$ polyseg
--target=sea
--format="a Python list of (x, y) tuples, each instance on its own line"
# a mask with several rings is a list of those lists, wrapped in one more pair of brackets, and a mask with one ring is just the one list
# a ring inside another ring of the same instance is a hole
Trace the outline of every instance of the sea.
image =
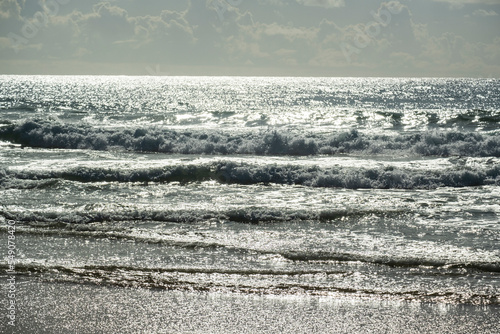
[(0, 83), (0, 260), (2, 287), (13, 272), (19, 289), (24, 284), (52, 284), (68, 286), (104, 286), (131, 291), (135, 289), (243, 296), (257, 296), (388, 301), (497, 308), (500, 303), (500, 80), (460, 78), (307, 78), (285, 77), (140, 77), (118, 76), (1, 76)]

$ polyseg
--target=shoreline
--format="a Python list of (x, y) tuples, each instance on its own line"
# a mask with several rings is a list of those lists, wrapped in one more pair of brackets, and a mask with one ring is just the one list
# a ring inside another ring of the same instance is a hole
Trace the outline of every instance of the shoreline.
[(473, 305), (412, 302), (397, 300), (379, 300), (344, 296), (338, 297), (325, 297), (298, 295), (248, 295), (236, 293), (156, 290), (143, 288), (124, 288), (106, 285), (44, 282), (24, 278), (18, 282), (16, 298), (17, 310), (15, 330), (7, 324), (5, 314), (0, 318), (1, 328), (6, 329), (6, 333), (216, 333), (311, 333), (315, 332), (330, 333), (476, 333), (496, 333), (500, 314), (500, 305), (477, 306)]

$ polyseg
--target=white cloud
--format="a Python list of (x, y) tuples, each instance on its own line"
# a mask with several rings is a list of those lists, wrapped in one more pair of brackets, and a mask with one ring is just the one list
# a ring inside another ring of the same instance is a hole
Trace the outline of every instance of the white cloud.
[(498, 16), (498, 15), (495, 11), (491, 10), (479, 9), (475, 11), (474, 10), (473, 15), (476, 16), (486, 17), (489, 16)]
[(21, 8), (24, 3), (24, 1), (11, 0), (1, 0), (0, 3), (0, 18), (3, 19), (7, 19), (12, 17), (16, 18), (20, 17)]
[(448, 3), (450, 9), (461, 9), (466, 5), (498, 5), (500, 4), (500, 0), (431, 0), (437, 2)]
[(449, 3), (453, 5), (475, 4), (484, 4), (491, 5), (500, 4), (500, 0), (434, 0), (432, 1), (441, 2), (445, 2)]
[(328, 8), (333, 8), (346, 6), (344, 0), (297, 0), (298, 3), (303, 5), (306, 6), (312, 6)]

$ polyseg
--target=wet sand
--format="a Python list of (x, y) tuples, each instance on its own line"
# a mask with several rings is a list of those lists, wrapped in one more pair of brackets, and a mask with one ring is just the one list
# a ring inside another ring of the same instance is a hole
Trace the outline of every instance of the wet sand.
[(500, 306), (455, 305), (389, 300), (375, 300), (348, 296), (328, 297), (306, 296), (264, 296), (217, 292), (175, 291), (125, 288), (87, 284), (50, 283), (24, 279), (17, 282), (16, 298), (17, 304), (15, 330), (7, 325), (5, 315), (0, 318), (2, 333), (369, 333), (498, 333), (498, 320), (500, 316)]

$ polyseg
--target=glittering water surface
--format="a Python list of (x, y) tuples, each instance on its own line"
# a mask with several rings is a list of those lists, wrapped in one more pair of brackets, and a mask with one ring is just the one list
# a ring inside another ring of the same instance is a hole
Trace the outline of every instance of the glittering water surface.
[[(216, 78), (204, 77), (44, 77), (0, 76), (0, 149), (1, 237), (7, 239), (7, 224), (16, 224), (17, 272), (49, 282), (96, 283), (124, 287), (156, 288), (183, 291), (221, 291), (240, 294), (348, 296), (378, 300), (409, 300), (484, 305), (499, 304), (500, 291), (500, 126), (500, 81), (492, 79)], [(7, 250), (2, 242), (2, 267), (7, 268)]]

